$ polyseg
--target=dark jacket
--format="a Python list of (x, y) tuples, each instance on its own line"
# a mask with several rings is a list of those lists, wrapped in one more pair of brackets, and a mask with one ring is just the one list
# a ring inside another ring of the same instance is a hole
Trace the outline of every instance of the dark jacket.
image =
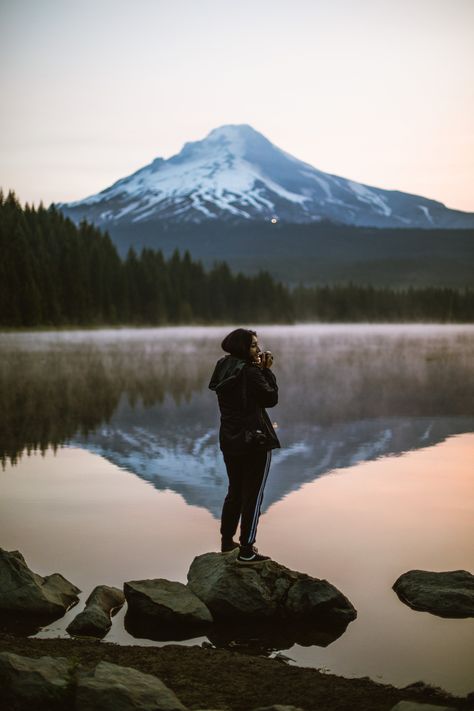
[[(261, 449), (270, 450), (281, 446), (265, 408), (275, 406), (278, 401), (278, 388), (275, 376), (270, 369), (261, 368), (254, 364), (231, 355), (227, 355), (220, 359), (217, 363), (208, 387), (217, 394), (221, 417), (221, 424), (219, 437), (221, 450), (225, 453), (234, 454), (242, 454)], [(266, 436), (266, 444), (258, 446), (250, 442), (247, 433), (256, 430), (262, 430)]]

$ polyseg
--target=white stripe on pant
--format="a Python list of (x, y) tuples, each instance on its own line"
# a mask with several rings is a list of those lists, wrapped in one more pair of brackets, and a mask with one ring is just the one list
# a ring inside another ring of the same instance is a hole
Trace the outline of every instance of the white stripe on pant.
[(267, 453), (267, 455), (265, 467), (264, 474), (259, 492), (256, 501), (255, 511), (249, 535), (248, 545), (252, 545), (255, 541), (257, 526), (259, 518), (261, 505), (263, 497), (264, 490), (270, 467), (272, 453), (270, 449)]

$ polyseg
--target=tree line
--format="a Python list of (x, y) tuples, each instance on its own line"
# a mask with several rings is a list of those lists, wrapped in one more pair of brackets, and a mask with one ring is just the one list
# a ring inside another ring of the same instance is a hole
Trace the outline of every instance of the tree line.
[(21, 205), (12, 191), (6, 197), (0, 192), (0, 327), (12, 328), (123, 325), (160, 325), (202, 323), (291, 323), (297, 321), (410, 321), (469, 322), (474, 320), (474, 289), (431, 288), (398, 290), (352, 285), (300, 287), (293, 290), (274, 280), (268, 272), (262, 271), (253, 276), (232, 273), (226, 262), (219, 262), (206, 272), (201, 262), (193, 260), (187, 250), (182, 256), (177, 250), (167, 259), (158, 251), (145, 248), (138, 254), (132, 247), (124, 259), (120, 257), (108, 234), (83, 221), (77, 226), (54, 207)]

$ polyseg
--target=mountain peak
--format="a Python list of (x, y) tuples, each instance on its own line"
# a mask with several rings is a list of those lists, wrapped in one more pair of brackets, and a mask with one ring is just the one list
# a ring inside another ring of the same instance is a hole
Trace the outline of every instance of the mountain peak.
[(245, 139), (258, 137), (265, 140), (264, 136), (247, 124), (225, 124), (210, 131), (204, 140), (207, 141), (211, 140), (212, 141), (225, 139), (231, 141), (236, 139)]
[(222, 135), (233, 135), (237, 134), (240, 135), (249, 133), (254, 134), (258, 133), (253, 127), (248, 124), (224, 124), (211, 130), (206, 138)]
[(170, 159), (176, 162), (180, 162), (184, 159), (186, 160), (199, 154), (204, 155), (225, 155), (221, 152), (226, 150), (226, 155), (232, 154), (235, 157), (244, 157), (248, 154), (251, 160), (255, 151), (270, 148), (276, 151), (279, 150), (274, 146), (260, 133), (247, 124), (226, 124), (211, 130), (207, 136), (201, 140), (185, 143), (181, 151)]

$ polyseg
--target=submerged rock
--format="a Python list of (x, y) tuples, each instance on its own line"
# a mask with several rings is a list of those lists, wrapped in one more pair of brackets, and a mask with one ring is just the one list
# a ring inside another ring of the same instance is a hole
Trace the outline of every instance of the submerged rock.
[(174, 638), (191, 636), (196, 632), (209, 626), (213, 620), (211, 613), (204, 603), (186, 586), (181, 583), (162, 579), (150, 579), (152, 580), (131, 581), (124, 583), (124, 592), (128, 603), (127, 626), (133, 629), (134, 625), (139, 629), (146, 626), (147, 637), (161, 639)]
[(241, 565), (236, 561), (237, 552), (224, 555), (219, 553), (207, 553), (195, 558), (188, 572), (188, 586), (209, 608), (215, 620), (223, 621), (256, 619), (261, 620), (291, 620), (301, 622), (309, 621), (340, 624), (347, 624), (357, 617), (357, 612), (348, 599), (330, 583), (287, 568), (272, 560), (250, 565)]
[(125, 599), (123, 592), (117, 588), (101, 585), (95, 588), (87, 599), (85, 609), (77, 615), (67, 628), (69, 634), (77, 636), (93, 636), (101, 638), (108, 632), (112, 624), (111, 615), (123, 606)]
[(461, 570), (444, 572), (435, 572), (416, 570), (411, 570), (398, 578), (393, 587), (400, 600), (416, 610), (427, 611), (442, 617), (455, 618), (474, 617), (474, 575), (466, 571)]
[(47, 708), (51, 710), (67, 708), (72, 704), (71, 674), (70, 663), (67, 659), (45, 656), (34, 659), (3, 651), (0, 655), (0, 696), (2, 702), (9, 705), (2, 708), (27, 709)]
[(42, 577), (29, 569), (21, 553), (17, 551), (8, 552), (0, 548), (0, 613), (19, 613), (23, 615), (42, 617), (51, 621), (63, 615), (70, 607), (78, 602), (78, 594), (80, 590), (61, 575), (57, 573)]
[(185, 708), (176, 695), (158, 678), (131, 668), (119, 666), (108, 662), (100, 662), (93, 671), (79, 676), (77, 686), (75, 711), (95, 711), (99, 709), (103, 711), (125, 711), (137, 709), (144, 711), (185, 711)]

